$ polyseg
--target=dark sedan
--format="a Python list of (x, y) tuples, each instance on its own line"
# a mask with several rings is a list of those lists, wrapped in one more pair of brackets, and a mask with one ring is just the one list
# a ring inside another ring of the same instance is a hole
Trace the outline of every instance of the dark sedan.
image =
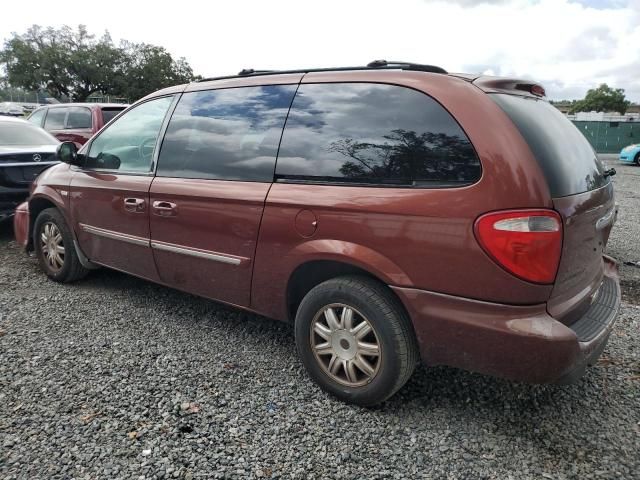
[(1, 116), (0, 121), (0, 222), (12, 215), (16, 206), (24, 200), (29, 194), (29, 187), (33, 180), (44, 170), (57, 162), (55, 152), (60, 142), (51, 135), (41, 128), (23, 119)]

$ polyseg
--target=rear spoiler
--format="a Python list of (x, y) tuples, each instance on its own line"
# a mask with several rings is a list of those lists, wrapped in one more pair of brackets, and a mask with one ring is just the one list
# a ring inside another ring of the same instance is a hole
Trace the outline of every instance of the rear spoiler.
[(487, 76), (481, 76), (474, 79), (472, 83), (487, 93), (502, 93), (539, 98), (546, 98), (546, 93), (543, 86), (530, 80), (516, 79)]

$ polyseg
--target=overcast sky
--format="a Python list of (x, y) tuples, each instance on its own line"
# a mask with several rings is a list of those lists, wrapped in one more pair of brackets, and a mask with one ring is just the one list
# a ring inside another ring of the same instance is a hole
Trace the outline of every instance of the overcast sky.
[(173, 1), (168, 3), (129, 0), (91, 1), (66, 0), (59, 2), (32, 0), (22, 2), (4, 1), (0, 37), (5, 40), (13, 32), (23, 32), (32, 24), (53, 26), (86, 24), (91, 33), (101, 34), (107, 29), (115, 40), (124, 39), (164, 46), (173, 56), (184, 56), (198, 74), (206, 76), (233, 74), (244, 68), (269, 69), (361, 65), (378, 58), (436, 64), (450, 71), (478, 72), (531, 78), (542, 82), (553, 99), (582, 98), (587, 89), (603, 82), (626, 90), (628, 98), (640, 103), (640, 0), (463, 0), (449, 1), (425, 0), (327, 0), (317, 1), (291, 0)]

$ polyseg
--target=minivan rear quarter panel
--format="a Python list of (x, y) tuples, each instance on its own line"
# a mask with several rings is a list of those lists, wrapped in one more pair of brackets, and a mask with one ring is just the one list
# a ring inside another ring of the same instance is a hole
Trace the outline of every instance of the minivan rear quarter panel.
[[(507, 208), (553, 208), (547, 184), (528, 146), (505, 113), (479, 89), (466, 81), (440, 75), (411, 72), (369, 72), (322, 72), (306, 74), (301, 83), (373, 82), (399, 85), (418, 90), (433, 97), (451, 113), (470, 139), (481, 161), (483, 172), (479, 182), (467, 187), (434, 189), (279, 183), (273, 185), (268, 195), (257, 249), (252, 292), (252, 307), (265, 314), (284, 319), (288, 317), (285, 285), (296, 268), (307, 262), (320, 259), (332, 259), (361, 267), (390, 285), (410, 287), (486, 301), (521, 305), (545, 303), (553, 287), (519, 280), (504, 270), (486, 255), (475, 239), (472, 227), (477, 217), (486, 212)], [(317, 228), (312, 237), (303, 237), (295, 228), (295, 217), (304, 209), (311, 210), (317, 219)]]

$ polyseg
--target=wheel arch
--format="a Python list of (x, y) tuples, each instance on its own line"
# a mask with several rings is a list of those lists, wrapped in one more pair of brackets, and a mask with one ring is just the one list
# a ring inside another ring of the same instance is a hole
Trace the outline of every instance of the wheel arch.
[(412, 317), (402, 301), (393, 289), (389, 288), (389, 283), (385, 281), (379, 276), (368, 270), (348, 261), (331, 259), (313, 259), (300, 264), (292, 271), (287, 281), (286, 296), (286, 302), (287, 318), (289, 322), (293, 322), (299, 305), (308, 292), (318, 285), (330, 279), (348, 276), (359, 276), (368, 278), (375, 281), (381, 285), (396, 299), (398, 307), (403, 309), (408, 318)]
[(27, 245), (27, 251), (33, 251), (33, 230), (36, 219), (41, 212), (48, 208), (55, 208), (59, 210), (65, 218), (64, 212), (60, 205), (49, 197), (42, 195), (35, 195), (30, 198), (28, 202), (29, 208), (29, 227)]

